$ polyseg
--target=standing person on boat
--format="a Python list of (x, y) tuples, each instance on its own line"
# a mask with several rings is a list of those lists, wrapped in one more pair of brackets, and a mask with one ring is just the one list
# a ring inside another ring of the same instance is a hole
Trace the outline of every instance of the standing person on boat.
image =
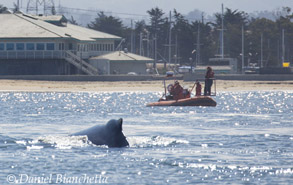
[(214, 73), (211, 67), (207, 67), (207, 69), (205, 77), (205, 83), (204, 94), (205, 96), (210, 95), (211, 95), (211, 87), (213, 84)]

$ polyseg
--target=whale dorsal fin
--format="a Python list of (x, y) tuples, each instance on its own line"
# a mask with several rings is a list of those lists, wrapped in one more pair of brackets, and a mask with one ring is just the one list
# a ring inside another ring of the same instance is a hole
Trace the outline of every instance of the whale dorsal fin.
[(122, 132), (122, 127), (123, 119), (121, 117), (118, 121), (120, 131), (121, 130)]

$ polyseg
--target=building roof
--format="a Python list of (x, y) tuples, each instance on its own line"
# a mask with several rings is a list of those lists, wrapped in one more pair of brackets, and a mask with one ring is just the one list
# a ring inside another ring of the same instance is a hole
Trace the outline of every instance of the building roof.
[(153, 59), (151, 58), (146, 57), (138, 55), (133, 53), (121, 51), (116, 51), (114, 52), (113, 52), (99, 56), (90, 58), (92, 60), (98, 60), (100, 59), (114, 61), (138, 61), (149, 62), (153, 62)]
[(44, 18), (44, 17), (40, 18), (37, 16), (32, 16), (24, 14), (0, 14), (0, 24), (1, 22), (0, 31), (0, 39), (19, 39), (34, 38), (47, 39), (58, 38), (73, 39), (81, 41), (87, 41), (85, 42), (95, 41), (101, 39), (109, 39), (120, 40), (121, 37), (94, 30), (71, 24), (67, 23), (67, 24), (63, 26), (57, 25), (47, 22), (49, 20), (54, 20), (58, 19), (58, 16)]

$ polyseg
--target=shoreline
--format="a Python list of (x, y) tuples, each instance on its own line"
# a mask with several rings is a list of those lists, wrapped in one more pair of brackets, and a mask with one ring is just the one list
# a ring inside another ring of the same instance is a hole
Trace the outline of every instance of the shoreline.
[[(131, 92), (135, 91), (140, 92), (164, 92), (164, 86), (162, 81), (119, 81), (113, 82), (89, 81), (85, 82), (69, 81), (48, 81), (26, 80), (0, 80), (0, 92)], [(244, 81), (216, 80), (216, 88), (217, 92), (224, 92), (255, 91), (293, 91), (293, 81)], [(184, 82), (181, 80), (179, 80), (180, 84), (185, 88), (191, 89), (194, 83), (192, 82)], [(172, 79), (165, 84), (167, 85), (173, 82)], [(215, 82), (212, 88), (214, 92)], [(204, 84), (202, 82), (202, 88), (204, 88)]]

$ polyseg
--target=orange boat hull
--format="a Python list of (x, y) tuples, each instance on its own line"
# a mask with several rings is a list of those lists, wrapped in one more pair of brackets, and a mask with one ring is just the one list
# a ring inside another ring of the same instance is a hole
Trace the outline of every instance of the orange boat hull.
[(195, 97), (189, 98), (184, 99), (176, 100), (163, 101), (155, 102), (147, 104), (147, 106), (213, 106), (213, 107), (217, 105), (216, 101), (213, 99), (207, 96), (199, 96)]

